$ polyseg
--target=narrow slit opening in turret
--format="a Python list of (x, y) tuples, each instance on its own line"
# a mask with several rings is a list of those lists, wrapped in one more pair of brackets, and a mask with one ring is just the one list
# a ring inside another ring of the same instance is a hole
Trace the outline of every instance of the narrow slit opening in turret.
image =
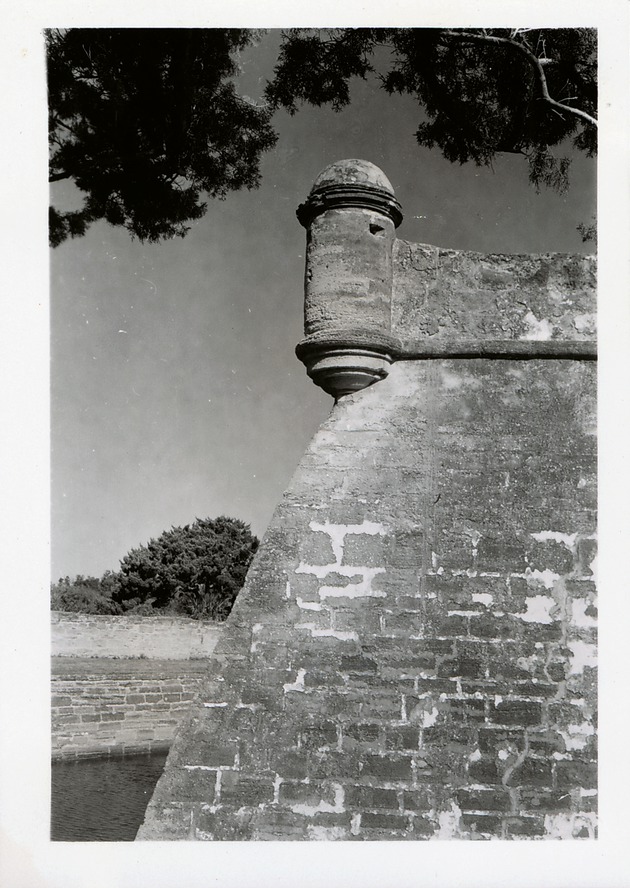
[(385, 228), (377, 223), (370, 223), (369, 228), (371, 234), (378, 237), (385, 237)]

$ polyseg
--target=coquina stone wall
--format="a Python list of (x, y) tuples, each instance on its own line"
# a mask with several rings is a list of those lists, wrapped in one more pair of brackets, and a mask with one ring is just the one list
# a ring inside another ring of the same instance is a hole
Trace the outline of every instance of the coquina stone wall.
[[(313, 379), (337, 397), (335, 406), (309, 446), (271, 522), (216, 650), (201, 691), (176, 737), (138, 838), (182, 840), (371, 840), (592, 838), (596, 828), (596, 612), (594, 583), (596, 484), (594, 300), (594, 260), (567, 256), (484, 256), (395, 241), (383, 214), (396, 226), (400, 213), (383, 174), (363, 162), (347, 161), (322, 173), (299, 217), (309, 232), (306, 339), (297, 350)], [(377, 286), (370, 288), (370, 263), (376, 261)]]
[(136, 754), (168, 749), (179, 725), (200, 686), (205, 669), (205, 661), (151, 660), (147, 659), (59, 658), (52, 659), (52, 760), (92, 756)]
[(137, 658), (185, 660), (211, 656), (221, 632), (221, 624), (169, 616), (125, 616), (91, 615), (77, 613), (53, 612), (51, 619), (51, 648), (53, 656), (72, 657)]
[(221, 633), (223, 625), (180, 618), (89, 615), (65, 613), (52, 613), (52, 655), (52, 759), (60, 759), (101, 755), (128, 754), (168, 749), (179, 725), (199, 687), (206, 668), (206, 657), (210, 656)]

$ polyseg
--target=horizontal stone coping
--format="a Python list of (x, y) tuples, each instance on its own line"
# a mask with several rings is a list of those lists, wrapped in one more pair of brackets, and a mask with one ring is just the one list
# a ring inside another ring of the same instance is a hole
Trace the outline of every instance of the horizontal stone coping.
[(306, 360), (314, 354), (322, 354), (328, 351), (341, 352), (345, 349), (349, 351), (361, 350), (385, 356), (389, 360), (414, 360), (448, 358), (547, 359), (597, 360), (597, 342), (590, 340), (552, 339), (548, 340), (520, 339), (462, 339), (452, 336), (447, 339), (424, 339), (406, 340), (381, 331), (357, 330), (335, 331), (323, 331), (310, 335), (296, 346), (296, 353), (300, 360)]
[(51, 611), (51, 622), (56, 623), (72, 623), (100, 622), (114, 625), (137, 624), (148, 626), (161, 623), (168, 624), (178, 623), (193, 628), (205, 629), (209, 627), (221, 629), (224, 625), (224, 621), (202, 620), (194, 620), (187, 616), (165, 614), (147, 615), (124, 614), (120, 615), (87, 614), (83, 613), (59, 611)]
[(201, 675), (205, 673), (208, 663), (208, 658), (177, 660), (138, 658), (127, 658), (51, 657), (51, 671), (52, 679), (66, 680), (93, 678), (128, 678), (169, 679), (181, 676)]
[(579, 340), (453, 340), (449, 341), (439, 341), (433, 342), (429, 340), (402, 341), (394, 353), (394, 358), (403, 360), (437, 358), (443, 357), (458, 358), (548, 359), (597, 360), (597, 342)]

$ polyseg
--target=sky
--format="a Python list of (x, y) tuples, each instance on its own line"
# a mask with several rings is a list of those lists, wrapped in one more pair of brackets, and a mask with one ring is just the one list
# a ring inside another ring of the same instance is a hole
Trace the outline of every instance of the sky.
[[(451, 164), (436, 150), (419, 149), (413, 136), (422, 114), (412, 98), (386, 95), (375, 82), (354, 81), (350, 106), (340, 112), (304, 107), (293, 117), (279, 110), (272, 121), (280, 136), (276, 147), (262, 157), (260, 189), (229, 194), (225, 201), (209, 200), (206, 217), (193, 224), (186, 238), (145, 245), (103, 222), (92, 225), (86, 236), (67, 242), (50, 253), (51, 360), (51, 469), (52, 579), (79, 574), (99, 576), (106, 570), (116, 570), (125, 553), (173, 526), (223, 514), (243, 520), (261, 537), (311, 437), (332, 408), (332, 399), (311, 383), (293, 349), (302, 336), (305, 233), (294, 215), (319, 172), (332, 161), (357, 156), (380, 166), (392, 183), (405, 215), (397, 237), (454, 249), (509, 253), (592, 252), (592, 244), (583, 244), (576, 225), (590, 221), (596, 209), (596, 164), (580, 155), (574, 158), (569, 192), (536, 191), (528, 184), (525, 159), (506, 155), (496, 159), (493, 169)], [(276, 57), (280, 32), (271, 31), (243, 57), (239, 91), (255, 98), (261, 94)], [(76, 206), (76, 191), (71, 183), (56, 183), (51, 196), (60, 207)]]

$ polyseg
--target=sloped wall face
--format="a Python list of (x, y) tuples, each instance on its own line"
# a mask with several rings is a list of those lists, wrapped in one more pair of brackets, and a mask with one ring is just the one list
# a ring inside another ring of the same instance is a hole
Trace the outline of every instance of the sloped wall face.
[(397, 361), (384, 381), (339, 401), (307, 451), (267, 533), (216, 652), (204, 690), (174, 744), (139, 835), (139, 839), (262, 840), (590, 837), (594, 835), (595, 781), (595, 613), (593, 580), (595, 492), (594, 363), (580, 360), (439, 358)]

